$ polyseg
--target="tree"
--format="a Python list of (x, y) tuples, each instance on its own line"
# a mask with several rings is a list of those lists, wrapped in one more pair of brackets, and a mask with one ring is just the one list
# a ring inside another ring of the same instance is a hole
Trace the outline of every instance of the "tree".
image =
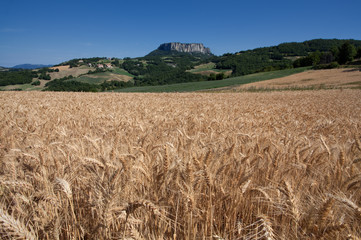
[(336, 46), (334, 46), (331, 48), (331, 52), (335, 59), (338, 59), (339, 57), (339, 48)]
[(36, 86), (37, 86), (41, 84), (42, 83), (38, 80), (35, 81), (30, 84)]
[(312, 62), (313, 67), (314, 66), (320, 63), (320, 59), (322, 55), (320, 52), (321, 51), (317, 51), (312, 53), (309, 55), (309, 56)]
[(332, 53), (333, 52), (326, 52), (322, 53), (322, 54), (320, 58), (320, 64), (326, 64), (330, 63), (334, 61), (334, 57)]
[(345, 64), (345, 63), (353, 60), (353, 59), (356, 55), (356, 50), (354, 46), (348, 42), (345, 42), (341, 47), (339, 51), (339, 56), (338, 60), (339, 64)]
[(358, 47), (356, 56), (354, 57), (357, 58), (361, 58), (361, 46), (359, 47)]
[(216, 75), (216, 80), (220, 80), (224, 79), (225, 75), (223, 72)]
[(322, 54), (318, 51), (313, 53), (312, 53), (305, 57), (295, 60), (293, 64), (294, 68), (301, 67), (310, 66), (314, 66), (320, 63), (320, 58)]
[(216, 80), (216, 74), (215, 73), (211, 73), (208, 78), (209, 82), (210, 81)]

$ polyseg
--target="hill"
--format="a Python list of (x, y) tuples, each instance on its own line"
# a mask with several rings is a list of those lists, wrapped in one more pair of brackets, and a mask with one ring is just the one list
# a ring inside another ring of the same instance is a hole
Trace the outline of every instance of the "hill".
[(171, 84), (165, 85), (132, 87), (120, 89), (113, 90), (119, 92), (184, 92), (203, 91), (205, 90), (210, 91), (212, 88), (219, 92), (219, 88), (229, 87), (233, 87), (241, 85), (250, 83), (263, 81), (271, 79), (283, 77), (291, 75), (305, 71), (310, 68), (298, 68), (290, 69), (268, 72), (257, 73), (244, 76), (233, 77), (220, 80), (209, 81), (189, 82)]
[[(339, 52), (342, 45), (348, 42), (356, 48), (361, 48), (361, 41), (351, 39), (347, 40), (329, 39), (315, 39), (313, 40), (297, 43), (298, 42), (283, 43), (276, 46), (257, 48), (252, 50), (242, 51), (233, 54), (227, 53), (222, 56), (213, 58), (212, 61), (216, 63), (215, 69), (232, 69), (232, 76), (238, 76), (250, 74), (258, 72), (269, 71), (297, 67), (311, 66), (318, 64), (328, 64), (334, 61), (337, 61), (339, 57)], [(303, 60), (301, 64), (294, 65), (295, 61)]]
[(47, 67), (51, 67), (53, 65), (49, 65), (35, 64), (19, 64), (21, 65), (17, 65), (11, 68), (16, 69), (38, 69)]
[[(105, 91), (131, 87), (139, 87), (146, 88), (150, 86), (215, 81), (258, 73), (312, 66), (319, 69), (344, 67), (353, 63), (352, 67), (361, 68), (360, 61), (352, 62), (352, 58), (361, 58), (361, 40), (316, 39), (298, 43), (284, 43), (274, 46), (242, 51), (233, 54), (229, 53), (219, 56), (213, 56), (210, 50), (200, 43), (168, 43), (162, 44), (155, 50), (143, 57), (118, 59), (101, 57), (74, 59), (67, 61), (53, 67), (42, 68), (35, 71), (16, 69), (10, 69), (9, 73), (0, 72), (0, 89), (35, 90), (68, 91)], [(215, 84), (205, 84), (205, 86), (212, 86)], [(227, 86), (223, 83), (216, 86)]]
[[(279, 91), (309, 90), (332, 89), (361, 89), (361, 71), (356, 68), (340, 68), (338, 69), (307, 70), (303, 72), (297, 73), (291, 75), (280, 77), (262, 81), (255, 81), (244, 84), (240, 84), (233, 86), (224, 87), (211, 90), (217, 92), (260, 92)], [(252, 75), (247, 75), (246, 77)]]

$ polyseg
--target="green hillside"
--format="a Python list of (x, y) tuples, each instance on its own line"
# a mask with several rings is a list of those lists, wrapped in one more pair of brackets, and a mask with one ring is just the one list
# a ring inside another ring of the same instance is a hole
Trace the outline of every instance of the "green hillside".
[[(194, 53), (190, 54), (182, 52), (155, 50), (144, 57), (123, 59), (99, 57), (75, 59), (64, 62), (54, 67), (35, 70), (0, 71), (0, 89), (5, 90), (12, 89), (25, 90), (72, 91), (106, 91), (134, 87), (142, 87), (131, 89), (154, 89), (151, 86), (161, 86), (165, 85), (180, 86), (186, 86), (187, 92), (201, 88), (211, 88), (220, 85), (228, 85), (234, 81), (234, 77), (250, 75), (256, 73), (270, 72), (279, 70), (296, 69), (300, 67), (312, 66), (314, 69), (333, 68), (349, 64), (356, 58), (361, 58), (361, 40), (316, 39), (299, 43), (293, 42), (280, 44), (276, 46), (267, 47), (216, 56), (209, 54)], [(169, 87), (156, 87), (155, 89), (166, 89)]]
[[(328, 64), (332, 62), (340, 60), (340, 50), (344, 43), (349, 43), (356, 49), (360, 49), (361, 45), (361, 40), (318, 39), (298, 43), (294, 42), (288, 43), (283, 43), (276, 46), (253, 49), (254, 50), (241, 51), (234, 54), (225, 54), (222, 56), (213, 58), (212, 61), (216, 63), (216, 69), (232, 69), (232, 76), (240, 76), (258, 72), (270, 71), (290, 68), (294, 67), (309, 66), (320, 64)], [(300, 62), (298, 65), (293, 65), (296, 60)]]
[(153, 86), (149, 86), (133, 87), (121, 89), (113, 90), (119, 92), (187, 92), (203, 90), (232, 86), (244, 84), (261, 81), (273, 79), (287, 76), (305, 71), (309, 69), (309, 67), (304, 67), (302, 68), (296, 68), (276, 71), (259, 73), (242, 76), (234, 77), (221, 80), (213, 81), (191, 82), (165, 85)]

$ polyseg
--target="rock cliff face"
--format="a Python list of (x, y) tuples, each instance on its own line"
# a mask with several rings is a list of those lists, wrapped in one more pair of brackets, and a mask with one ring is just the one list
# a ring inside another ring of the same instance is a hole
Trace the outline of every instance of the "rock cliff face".
[(175, 51), (187, 53), (197, 53), (208, 54), (212, 54), (209, 48), (207, 48), (201, 43), (185, 43), (173, 42), (171, 43), (165, 43), (160, 45), (158, 49), (158, 50), (167, 51)]

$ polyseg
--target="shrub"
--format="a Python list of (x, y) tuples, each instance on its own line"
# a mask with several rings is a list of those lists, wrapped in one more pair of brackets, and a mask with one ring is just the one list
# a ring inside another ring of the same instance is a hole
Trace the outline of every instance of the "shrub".
[(313, 67), (313, 69), (317, 70), (322, 69), (331, 69), (338, 68), (340, 66), (337, 62), (333, 62), (329, 64), (320, 64)]
[(33, 82), (32, 81), (31, 85), (37, 86), (41, 84), (39, 80), (37, 80)]

